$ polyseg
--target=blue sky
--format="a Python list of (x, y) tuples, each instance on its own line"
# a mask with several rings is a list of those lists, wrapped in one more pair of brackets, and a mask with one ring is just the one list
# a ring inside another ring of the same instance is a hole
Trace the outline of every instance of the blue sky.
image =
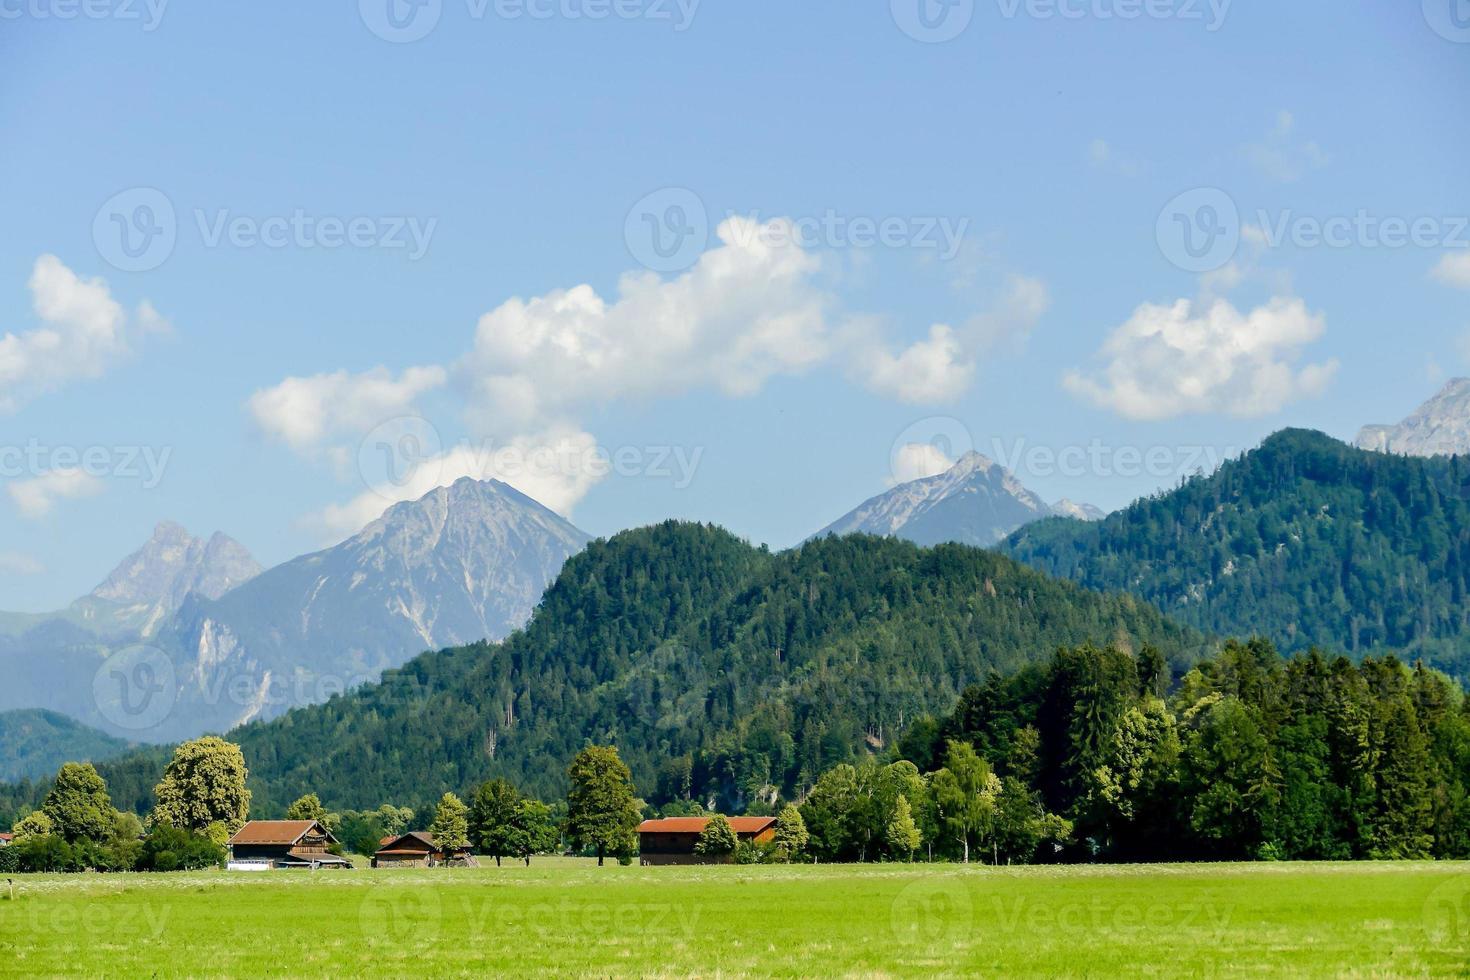
[[(267, 565), (325, 544), (425, 481), (519, 464), (524, 486), (597, 535), (671, 516), (713, 520), (755, 540), (785, 547), (943, 454), (912, 446), (973, 447), (1011, 465), (1039, 493), (1115, 507), (1289, 424), (1350, 437), (1362, 423), (1396, 421), (1470, 364), (1470, 193), (1464, 99), (1470, 77), (1470, 32), (1441, 5), (1094, 0), (956, 3), (916, 20), (915, 0), (887, 3), (600, 0), (392, 2), (412, 41), (390, 42), (386, 1), (212, 5), (111, 0), (6, 0), (0, 4), (0, 339), (0, 609), (51, 609), (88, 590), (162, 518), (237, 536)], [(417, 465), (386, 482), (382, 446)], [(586, 465), (596, 446), (622, 461), (608, 474)], [(576, 448), (550, 469), (535, 449)], [(1321, 243), (1312, 222), (1336, 222), (1334, 244)], [(660, 258), (648, 221), (677, 249)]]

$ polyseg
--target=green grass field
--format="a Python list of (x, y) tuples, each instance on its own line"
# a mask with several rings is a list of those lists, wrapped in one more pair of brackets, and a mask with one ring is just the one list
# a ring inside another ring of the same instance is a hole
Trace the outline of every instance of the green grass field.
[(869, 866), (598, 868), (583, 862), (544, 860), (531, 867), (383, 871), (14, 876), (14, 899), (0, 888), (0, 972), (25, 975), (297, 976), (534, 974), (661, 975), (1237, 975), (1470, 976), (1470, 864), (1295, 864), (1047, 867)]

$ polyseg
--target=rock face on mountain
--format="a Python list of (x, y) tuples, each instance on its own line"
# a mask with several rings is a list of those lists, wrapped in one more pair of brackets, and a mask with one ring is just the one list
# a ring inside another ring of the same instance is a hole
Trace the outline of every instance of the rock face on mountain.
[(924, 545), (953, 542), (984, 546), (994, 545), (1020, 526), (1047, 516), (1072, 516), (1090, 520), (1102, 514), (1097, 509), (1063, 500), (1052, 506), (1021, 484), (1010, 471), (977, 452), (966, 453), (947, 472), (907, 482), (872, 498), (815, 535), (862, 533), (903, 538)]
[(1056, 516), (1071, 517), (1079, 520), (1090, 521), (1102, 520), (1107, 516), (1106, 512), (1091, 504), (1074, 502), (1066, 498), (1062, 498), (1051, 505), (1052, 514)]
[(207, 542), (192, 536), (180, 525), (167, 521), (158, 523), (150, 540), (122, 561), (90, 595), (75, 605), (84, 609), (98, 610), (100, 603), (114, 607), (105, 611), (113, 621), (131, 623), (141, 636), (150, 636), (164, 619), (179, 609), (191, 593), (213, 600), (258, 575), (263, 570), (246, 549), (230, 537), (216, 531)]
[(1470, 378), (1457, 378), (1451, 380), (1432, 398), (1397, 425), (1370, 425), (1362, 427), (1355, 441), (1356, 447), (1367, 450), (1417, 456), (1470, 454)]
[(147, 544), (123, 561), (94, 592), (54, 615), (0, 617), (0, 707), (53, 709), (130, 741), (162, 742), (196, 736), (327, 699), (431, 648), (502, 638), (525, 622), (566, 559), (589, 542), (588, 536), (554, 513), (503, 483), (465, 480), (393, 507), (354, 537), (332, 548), (297, 558), (262, 573), (242, 547), (220, 534), (203, 543), (174, 524), (161, 524)]
[(396, 504), (361, 532), (338, 546), (287, 561), (214, 601), (195, 596), (182, 607), (161, 638), (173, 655), (181, 699), (175, 718), (188, 730), (221, 729), (321, 700), (362, 683), (428, 649), (501, 638), (523, 625), (564, 562), (591, 538), (537, 502), (501, 482), (463, 479), (415, 501)]

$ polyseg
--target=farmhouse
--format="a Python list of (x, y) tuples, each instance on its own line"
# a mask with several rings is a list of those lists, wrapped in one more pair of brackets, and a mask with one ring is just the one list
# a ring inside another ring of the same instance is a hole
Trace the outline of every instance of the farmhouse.
[(347, 859), (329, 852), (328, 847), (337, 843), (332, 834), (316, 820), (261, 820), (248, 822), (228, 842), (231, 854), (230, 867), (237, 870), (253, 870), (298, 867), (316, 868), (321, 867), (351, 868), (351, 863)]
[(8, 832), (4, 833), (0, 833), (0, 847), (9, 846), (13, 841), (13, 834)]
[(473, 866), (477, 863), (468, 848), (446, 853), (435, 845), (431, 834), (421, 831), (411, 831), (398, 836), (383, 838), (372, 860), (372, 867), (430, 867), (449, 864)]
[[(640, 863), (644, 865), (723, 863), (732, 859), (725, 856), (708, 856), (695, 854), (694, 846), (711, 817), (674, 817), (642, 821), (638, 828), (640, 843)], [(776, 819), (772, 817), (729, 817), (728, 819), (739, 840), (766, 843), (774, 838)]]

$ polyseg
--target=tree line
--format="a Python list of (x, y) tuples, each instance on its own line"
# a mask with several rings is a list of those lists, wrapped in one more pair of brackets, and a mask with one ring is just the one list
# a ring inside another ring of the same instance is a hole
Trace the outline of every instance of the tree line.
[[(1284, 660), (1268, 640), (1232, 641), (1176, 679), (1157, 648), (1085, 645), (1061, 648), (1045, 663), (970, 685), (947, 716), (920, 716), (882, 751), (828, 768), (800, 795), (770, 794), (746, 810), (777, 815), (775, 842), (741, 841), (718, 812), (719, 795), (684, 792), (645, 802), (616, 746), (585, 746), (566, 769), (566, 801), (546, 805), (501, 776), (485, 781), (461, 799), (451, 791), (420, 810), (384, 804), (375, 810), (328, 812), (313, 793), (290, 805), (287, 816), (322, 820), (349, 849), (366, 854), (417, 820), (445, 851), (468, 847), (500, 861), (566, 849), (627, 862), (637, 853), (636, 826), (644, 816), (711, 814), (698, 851), (739, 861), (981, 860), (996, 863), (1109, 860), (1470, 858), (1470, 703), (1453, 680), (1420, 664), (1410, 667), (1394, 658), (1330, 659), (1315, 650)], [(65, 764), (38, 809), (16, 823), (17, 841), (6, 860), (37, 868), (173, 868), (218, 862), (220, 844), (244, 822), (251, 798), (240, 747), (210, 737), (179, 747), (166, 769), (146, 823), (112, 808), (103, 780), (90, 765)]]

